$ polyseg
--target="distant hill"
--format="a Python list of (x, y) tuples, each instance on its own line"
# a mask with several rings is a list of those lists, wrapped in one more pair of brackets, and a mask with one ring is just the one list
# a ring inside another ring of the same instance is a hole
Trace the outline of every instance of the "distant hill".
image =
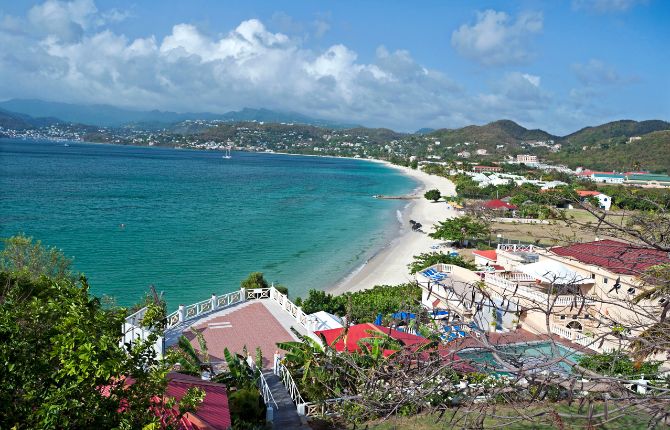
[(620, 120), (591, 127), (587, 127), (561, 138), (561, 143), (565, 145), (579, 147), (580, 149), (584, 146), (599, 145), (606, 143), (616, 143), (631, 137), (644, 135), (652, 132), (670, 129), (670, 123), (659, 120), (636, 121), (630, 120)]
[[(653, 172), (670, 174), (670, 123), (662, 121), (645, 121), (637, 123), (629, 121), (619, 121), (581, 130), (571, 136), (578, 135), (559, 152), (548, 156), (550, 160), (566, 164), (571, 167), (584, 166), (594, 169), (611, 171), (648, 170)], [(666, 129), (649, 132), (645, 134), (637, 132), (662, 127)]]
[(222, 114), (208, 112), (194, 113), (180, 113), (156, 110), (144, 111), (121, 108), (109, 105), (82, 105), (30, 99), (13, 99), (0, 103), (0, 108), (37, 117), (54, 117), (65, 121), (99, 126), (116, 127), (127, 125), (150, 128), (160, 128), (173, 124), (189, 120), (222, 121), (234, 122), (243, 121), (251, 121), (285, 123), (295, 123), (337, 128), (346, 128), (355, 127), (355, 124), (342, 124), (337, 122), (312, 118), (295, 112), (281, 112), (264, 109), (255, 109), (245, 108), (239, 111), (233, 111)]
[(559, 138), (540, 129), (527, 129), (510, 120), (500, 120), (481, 126), (473, 125), (455, 129), (444, 129), (436, 130), (428, 135), (435, 138), (443, 144), (452, 144), (468, 142), (477, 143), (479, 148), (485, 148), (491, 150), (497, 145), (503, 144), (510, 145), (512, 149), (517, 147), (523, 141), (540, 141), (555, 140)]
[(52, 118), (35, 118), (29, 115), (9, 111), (4, 109), (0, 109), (0, 127), (11, 129), (23, 129), (36, 128), (58, 124), (61, 122), (58, 119)]
[(435, 129), (431, 128), (422, 128), (418, 130), (413, 134), (419, 134), (424, 135), (422, 134), (427, 134), (431, 133), (435, 131)]

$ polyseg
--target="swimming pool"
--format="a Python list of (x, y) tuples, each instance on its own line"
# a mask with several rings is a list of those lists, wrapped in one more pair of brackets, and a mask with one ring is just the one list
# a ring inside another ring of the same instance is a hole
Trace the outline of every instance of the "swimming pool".
[[(560, 373), (571, 373), (572, 369), (570, 364), (563, 362), (549, 364), (554, 359), (563, 357), (572, 362), (576, 362), (582, 353), (556, 343), (557, 352), (552, 349), (552, 342), (546, 342), (537, 342), (513, 344), (501, 346), (497, 347), (497, 352), (500, 358), (515, 366), (534, 367), (536, 372), (545, 371)], [(463, 359), (469, 360), (482, 371), (487, 373), (508, 374), (494, 356), (492, 352), (481, 348), (473, 348), (471, 349), (465, 349), (457, 354)]]

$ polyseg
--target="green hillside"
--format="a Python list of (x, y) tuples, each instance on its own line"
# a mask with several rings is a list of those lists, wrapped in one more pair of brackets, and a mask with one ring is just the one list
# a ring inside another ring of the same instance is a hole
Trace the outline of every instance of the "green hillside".
[(58, 124), (60, 121), (53, 118), (35, 118), (28, 115), (9, 111), (0, 108), (0, 127), (11, 129), (17, 129), (21, 130)]
[[(592, 169), (622, 171), (642, 169), (654, 172), (670, 174), (670, 130), (662, 130), (640, 135), (641, 139), (628, 142), (628, 137), (620, 136), (601, 139), (590, 145), (574, 145), (563, 148), (560, 152), (548, 156), (551, 160), (568, 165), (569, 167), (586, 166)], [(661, 121), (653, 121), (654, 123), (664, 123)], [(584, 151), (581, 146), (588, 146)]]
[(510, 145), (509, 149), (515, 148), (523, 141), (538, 141), (555, 140), (559, 138), (539, 129), (529, 130), (510, 120), (500, 120), (482, 126), (472, 125), (457, 129), (440, 129), (428, 135), (435, 138), (446, 144), (453, 144), (467, 142), (477, 142), (483, 148), (493, 149), (496, 145), (503, 144)]
[(572, 146), (579, 147), (595, 145), (612, 144), (616, 144), (626, 142), (628, 137), (645, 135), (652, 132), (664, 130), (670, 130), (670, 123), (659, 120), (636, 121), (630, 120), (620, 120), (592, 127), (587, 127), (561, 138), (560, 141), (564, 146)]

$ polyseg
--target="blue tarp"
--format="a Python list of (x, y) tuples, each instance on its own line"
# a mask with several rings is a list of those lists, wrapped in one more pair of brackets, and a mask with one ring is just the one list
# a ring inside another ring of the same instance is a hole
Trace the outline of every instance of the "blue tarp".
[(449, 315), (449, 311), (445, 310), (440, 310), (434, 309), (432, 312), (433, 315), (436, 316)]
[(397, 312), (391, 315), (395, 319), (400, 319), (404, 320), (408, 319), (412, 319), (416, 318), (416, 315), (412, 313), (402, 312)]
[(377, 325), (381, 325), (382, 323), (382, 315), (383, 314), (379, 313), (376, 318), (374, 324)]

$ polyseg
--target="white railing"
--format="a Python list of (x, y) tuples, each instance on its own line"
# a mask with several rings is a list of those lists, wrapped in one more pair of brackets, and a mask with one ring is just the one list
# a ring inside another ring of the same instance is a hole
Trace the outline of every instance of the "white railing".
[(286, 295), (281, 293), (275, 287), (239, 290), (219, 296), (214, 295), (209, 299), (193, 304), (186, 306), (180, 305), (178, 310), (172, 313), (167, 316), (167, 331), (184, 322), (195, 319), (203, 315), (244, 301), (269, 299), (274, 301), (298, 323), (308, 331), (312, 330), (309, 317), (302, 309), (293, 303)]
[(244, 301), (244, 297), (241, 290), (239, 290), (219, 296), (214, 295), (209, 299), (193, 304), (186, 306), (180, 305), (178, 309), (166, 317), (167, 321), (166, 329), (168, 330), (186, 321), (197, 318), (204, 314), (227, 307), (234, 304)]
[[(148, 308), (144, 307), (125, 318), (122, 328), (122, 332), (123, 336), (119, 344), (123, 347), (126, 343), (132, 345), (137, 342), (142, 342), (147, 340), (152, 333), (150, 329), (142, 326), (142, 321)], [(163, 357), (163, 337), (159, 336), (153, 346), (153, 347), (159, 357)]]
[(274, 405), (274, 410), (277, 410), (278, 408), (277, 404), (273, 396), (269, 386), (261, 370), (259, 368), (259, 389), (261, 392), (263, 399), (265, 405), (269, 407)]
[(523, 297), (537, 304), (550, 304), (567, 307), (572, 305), (579, 306), (584, 302), (587, 306), (595, 303), (593, 299), (586, 298), (575, 295), (566, 295), (552, 296), (523, 285), (518, 284), (512, 280), (506, 279), (495, 274), (487, 273), (484, 280), (488, 284), (502, 289), (502, 293), (498, 294), (504, 297), (510, 295)]
[(523, 282), (534, 282), (535, 280), (533, 277), (524, 273), (518, 272), (511, 272), (504, 274), (500, 277), (506, 278), (505, 279), (514, 281)]
[(555, 324), (551, 324), (550, 331), (555, 334), (559, 335), (561, 337), (572, 341), (574, 337), (573, 330), (570, 329), (564, 326), (559, 325)]
[(531, 253), (535, 252), (535, 248), (533, 245), (511, 244), (498, 244), (497, 250), (501, 251), (512, 252), (526, 252)]
[(305, 415), (305, 410), (304, 412), (306, 402), (300, 393), (297, 385), (294, 381), (289, 371), (278, 359), (275, 364), (274, 371), (276, 375), (280, 378), (291, 398), (296, 405), (299, 414)]

